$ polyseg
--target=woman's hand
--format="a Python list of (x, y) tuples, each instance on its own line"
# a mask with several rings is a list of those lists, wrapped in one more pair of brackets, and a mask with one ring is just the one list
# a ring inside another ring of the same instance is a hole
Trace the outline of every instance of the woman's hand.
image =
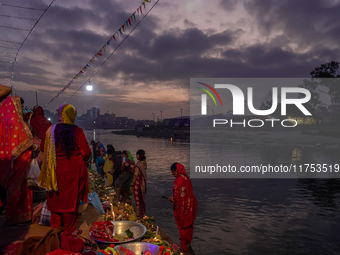
[(172, 196), (168, 198), (168, 201), (172, 203), (174, 203), (174, 197)]
[(38, 157), (39, 153), (40, 153), (39, 146), (35, 144), (33, 144), (30, 149), (32, 150), (32, 153), (31, 158), (35, 158)]
[(129, 166), (129, 163), (125, 162), (124, 164), (125, 166)]

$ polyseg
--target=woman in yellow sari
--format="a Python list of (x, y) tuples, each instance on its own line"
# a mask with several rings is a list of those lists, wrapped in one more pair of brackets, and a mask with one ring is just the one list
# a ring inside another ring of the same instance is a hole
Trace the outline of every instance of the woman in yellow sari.
[(108, 148), (107, 153), (103, 158), (103, 159), (105, 162), (103, 169), (106, 174), (107, 180), (107, 186), (112, 186), (113, 182), (113, 175), (112, 175), (114, 167), (114, 163), (109, 159), (111, 158), (114, 151), (113, 149), (109, 149)]
[(53, 125), (47, 130), (45, 138), (41, 143), (41, 151), (44, 151), (44, 157), (41, 172), (38, 181), (41, 187), (45, 188), (49, 191), (47, 195), (47, 204), (48, 208), (51, 212), (51, 228), (58, 228), (63, 221), (65, 232), (72, 232), (76, 230), (78, 214), (78, 210), (80, 201), (87, 202), (88, 186), (88, 174), (86, 161), (90, 160), (91, 150), (87, 142), (86, 138), (82, 129), (73, 124), (76, 116), (76, 109), (71, 105), (66, 104), (59, 107), (58, 116), (58, 124)]

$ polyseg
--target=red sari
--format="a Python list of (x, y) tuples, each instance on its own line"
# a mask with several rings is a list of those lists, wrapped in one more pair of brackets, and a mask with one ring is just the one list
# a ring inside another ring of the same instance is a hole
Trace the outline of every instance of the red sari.
[(178, 227), (180, 234), (181, 248), (185, 251), (187, 251), (187, 244), (191, 243), (193, 235), (193, 227), (197, 212), (197, 201), (193, 191), (192, 185), (190, 180), (186, 173), (184, 166), (178, 163), (177, 164), (177, 176), (174, 182), (172, 191), (174, 197), (173, 210), (174, 214), (176, 223)]
[(136, 165), (137, 166), (139, 170), (139, 174), (137, 179), (134, 184), (133, 189), (134, 196), (136, 204), (136, 209), (138, 215), (138, 212), (140, 216), (145, 216), (146, 214), (145, 200), (145, 196), (147, 191), (147, 182), (146, 165), (146, 161), (138, 161)]
[[(47, 201), (48, 208), (51, 212), (51, 227), (56, 228), (61, 225), (63, 219), (65, 231), (72, 232), (76, 230), (79, 203), (81, 199), (85, 203), (87, 202), (88, 190), (88, 174), (86, 161), (90, 159), (91, 154), (91, 150), (87, 142), (86, 138), (82, 129), (74, 125), (75, 147), (71, 152), (70, 160), (67, 156), (56, 143), (56, 158), (57, 164), (56, 171), (58, 186), (58, 191), (54, 191), (48, 192)], [(41, 143), (41, 150), (44, 151), (44, 146), (45, 142), (44, 139)], [(56, 126), (55, 133), (58, 131)], [(59, 125), (66, 125), (64, 124), (56, 124)]]
[[(38, 106), (34, 107), (33, 112), (30, 112), (24, 115), (24, 121), (27, 122), (30, 129), (33, 135), (33, 143), (40, 147), (41, 140), (44, 138), (47, 130), (52, 124), (45, 116), (44, 110), (41, 106)], [(39, 167), (41, 167), (43, 159), (43, 151), (42, 153), (41, 151), (36, 159), (39, 165)]]
[(6, 218), (7, 224), (12, 225), (31, 220), (32, 210), (32, 194), (27, 185), (27, 179), (26, 179), (30, 164), (32, 152), (30, 148), (33, 143), (33, 137), (28, 127), (24, 122), (22, 115), (22, 110), (19, 96), (13, 96), (4, 100), (0, 110), (0, 179), (0, 183), (7, 191), (7, 195)]
[(36, 106), (33, 110), (33, 112), (28, 113), (24, 115), (24, 120), (29, 123), (28, 124), (33, 135), (38, 138), (39, 142), (40, 141), (45, 137), (45, 134), (47, 130), (52, 124), (45, 116), (44, 109), (40, 106)]

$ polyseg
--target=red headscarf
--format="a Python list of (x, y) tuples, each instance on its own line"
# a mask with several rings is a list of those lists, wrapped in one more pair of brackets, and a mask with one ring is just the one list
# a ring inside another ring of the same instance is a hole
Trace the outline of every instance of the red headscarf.
[(12, 168), (14, 160), (16, 159), (33, 144), (33, 137), (28, 127), (24, 122), (22, 114), (22, 108), (19, 96), (13, 96), (12, 97), (8, 97), (4, 100), (0, 110), (0, 183), (3, 187), (7, 188), (7, 183), (9, 179), (12, 172)]
[[(41, 106), (37, 106), (33, 109), (33, 113), (29, 113), (24, 116), (25, 121), (28, 121), (30, 128), (34, 135), (40, 140), (44, 137), (47, 130), (52, 124), (45, 116), (43, 108)], [(26, 120), (28, 114), (30, 114), (28, 120)]]
[(173, 189), (174, 200), (173, 209), (177, 225), (181, 228), (187, 227), (193, 224), (196, 217), (197, 209), (197, 201), (193, 191), (192, 185), (190, 180), (186, 173), (185, 169), (183, 165), (178, 162), (176, 166), (177, 168), (177, 176), (174, 182), (172, 191)]

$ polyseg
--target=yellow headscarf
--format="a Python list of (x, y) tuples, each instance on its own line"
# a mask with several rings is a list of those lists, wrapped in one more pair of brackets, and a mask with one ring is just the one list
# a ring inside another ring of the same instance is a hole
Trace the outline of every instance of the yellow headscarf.
[[(39, 185), (43, 188), (47, 189), (47, 191), (58, 191), (58, 184), (57, 180), (56, 171), (57, 164), (55, 143), (54, 132), (57, 123), (49, 128), (46, 132), (45, 142), (44, 147), (44, 154), (43, 163), (40, 174), (38, 180)], [(76, 115), (76, 111), (73, 106), (68, 104), (64, 104), (59, 107), (58, 114), (58, 119), (59, 123), (69, 124), (73, 124), (75, 120)]]
[(58, 112), (58, 119), (59, 123), (70, 124), (74, 124), (75, 119), (76, 115), (76, 110), (74, 106), (68, 104), (64, 104), (60, 106)]

